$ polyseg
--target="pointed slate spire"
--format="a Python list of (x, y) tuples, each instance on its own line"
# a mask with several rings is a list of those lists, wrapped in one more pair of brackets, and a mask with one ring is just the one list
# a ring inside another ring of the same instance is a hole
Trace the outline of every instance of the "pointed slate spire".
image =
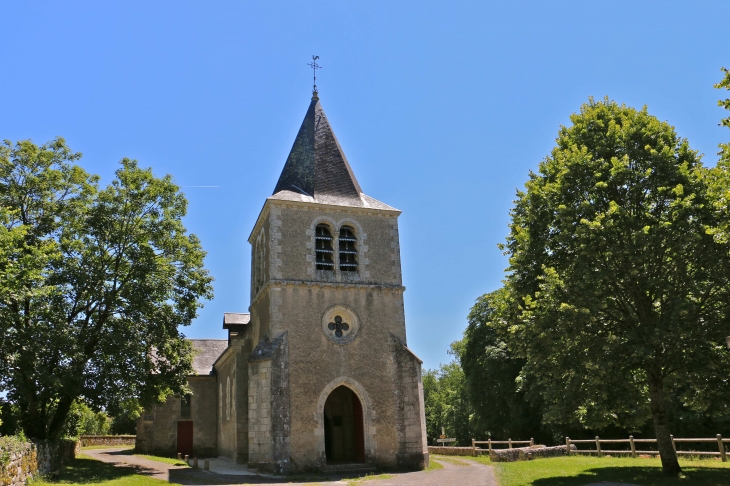
[(320, 104), (318, 94), (315, 92), (273, 194), (283, 191), (290, 191), (312, 197), (316, 202), (344, 205), (362, 205), (361, 189), (343, 152)]

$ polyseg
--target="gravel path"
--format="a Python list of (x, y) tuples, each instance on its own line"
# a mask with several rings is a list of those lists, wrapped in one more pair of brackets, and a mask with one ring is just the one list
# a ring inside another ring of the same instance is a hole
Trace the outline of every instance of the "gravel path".
[[(130, 467), (135, 469), (137, 473), (185, 485), (231, 485), (254, 484), (285, 485), (289, 486), (318, 484), (331, 486), (348, 484), (334, 477), (329, 478), (315, 476), (303, 478), (303, 482), (282, 482), (277, 478), (254, 476), (234, 476), (222, 475), (149, 460), (136, 456), (122, 453), (125, 449), (115, 448), (111, 449), (83, 450), (82, 453), (102, 462), (114, 464), (120, 467)], [(455, 486), (459, 485), (478, 486), (498, 486), (491, 467), (460, 457), (437, 461), (445, 467), (437, 470), (402, 473), (393, 473), (391, 478), (367, 481), (366, 486)]]

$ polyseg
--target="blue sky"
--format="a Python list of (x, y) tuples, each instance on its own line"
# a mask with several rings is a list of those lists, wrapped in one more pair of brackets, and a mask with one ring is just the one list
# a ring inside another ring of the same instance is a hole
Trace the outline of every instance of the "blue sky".
[[(464, 1), (152, 2), (5, 1), (0, 12), (0, 102), (0, 139), (44, 141), (62, 135), (73, 149), (85, 153), (80, 165), (109, 181), (123, 156), (137, 159), (160, 175), (171, 173), (189, 198), (188, 229), (199, 236), (208, 254), (206, 264), (215, 278), (215, 300), (206, 303), (195, 323), (184, 331), (190, 337), (226, 337), (220, 325), (224, 311), (246, 311), (249, 303), (249, 246), (246, 240), (266, 197), (271, 194), (310, 100), (311, 72), (306, 64), (314, 53), (320, 56), (318, 83), (322, 104), (365, 193), (402, 210), (400, 225), (409, 346), (432, 368), (448, 360), (447, 345), (461, 336), (470, 306), (478, 296), (499, 287), (507, 261), (496, 246), (505, 238), (513, 196), (553, 145), (558, 129), (590, 96), (611, 98), (637, 107), (647, 104), (651, 114), (670, 122), (714, 166), (718, 143), (730, 140), (730, 131), (716, 126), (724, 113), (715, 103), (723, 94), (711, 86), (721, 78), (720, 66), (730, 67), (730, 1), (510, 1)], [(184, 187), (208, 184), (219, 188)]]

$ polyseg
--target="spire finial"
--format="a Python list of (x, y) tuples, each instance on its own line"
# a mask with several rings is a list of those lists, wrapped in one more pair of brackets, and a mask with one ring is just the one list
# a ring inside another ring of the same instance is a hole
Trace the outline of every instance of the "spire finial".
[(319, 56), (312, 55), (312, 62), (307, 64), (308, 66), (312, 67), (313, 71), (313, 98), (317, 97), (318, 93), (316, 83), (316, 70), (322, 68), (322, 66), (318, 65), (316, 61), (319, 59)]

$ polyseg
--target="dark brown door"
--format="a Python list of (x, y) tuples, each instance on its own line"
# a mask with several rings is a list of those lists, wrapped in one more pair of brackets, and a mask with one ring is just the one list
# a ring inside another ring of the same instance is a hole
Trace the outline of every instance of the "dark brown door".
[(193, 421), (178, 421), (177, 448), (177, 452), (184, 456), (186, 455), (193, 456)]
[(363, 410), (360, 401), (355, 393), (352, 393), (352, 399), (354, 422), (354, 434), (355, 444), (356, 462), (365, 462), (364, 437)]

